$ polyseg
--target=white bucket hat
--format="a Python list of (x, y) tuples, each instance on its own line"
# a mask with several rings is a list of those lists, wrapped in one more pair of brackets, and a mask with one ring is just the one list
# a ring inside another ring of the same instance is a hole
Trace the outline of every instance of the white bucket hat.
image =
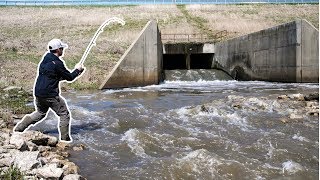
[(48, 46), (48, 50), (55, 50), (61, 48), (68, 48), (68, 46), (65, 42), (64, 44), (60, 39), (51, 39), (53, 40), (49, 41)]

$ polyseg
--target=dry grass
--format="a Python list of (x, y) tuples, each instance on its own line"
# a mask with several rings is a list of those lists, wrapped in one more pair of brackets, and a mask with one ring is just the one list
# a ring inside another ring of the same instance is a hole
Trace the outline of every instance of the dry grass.
[[(19, 85), (31, 90), (36, 76), (36, 67), (46, 49), (47, 42), (53, 38), (60, 38), (67, 42), (69, 46), (64, 58), (71, 69), (80, 59), (86, 47), (96, 30), (105, 19), (116, 16), (124, 19), (126, 23), (125, 27), (116, 26), (112, 26), (102, 33), (97, 42), (97, 46), (93, 48), (87, 59), (85, 65), (87, 69), (86, 73), (77, 81), (66, 87), (87, 88), (94, 88), (98, 87), (128, 47), (137, 36), (143, 27), (150, 19), (154, 19), (158, 21), (160, 30), (163, 34), (170, 33), (198, 33), (203, 31), (198, 27), (190, 24), (184, 14), (174, 5), (145, 5), (141, 6), (119, 6), (111, 7), (107, 6), (97, 7), (83, 7), (79, 6), (71, 7), (0, 7), (0, 84), (11, 85)], [(319, 26), (319, 12), (318, 5), (187, 5), (186, 8), (190, 15), (201, 18), (206, 20), (205, 26), (214, 32), (224, 30), (230, 31), (229, 38), (256, 31), (299, 18), (307, 19), (317, 27)]]
[(260, 5), (262, 4), (256, 4), (252, 5), (189, 5), (185, 8), (194, 16), (202, 17), (208, 20), (207, 25), (214, 31), (221, 31), (226, 30), (230, 33), (229, 38), (233, 37), (237, 37), (246, 34), (254, 32), (267, 28), (298, 19), (305, 19), (311, 22), (315, 27), (319, 28), (319, 6), (310, 4), (291, 5), (283, 4), (282, 5), (268, 4)]
[[(69, 68), (73, 68), (75, 64), (79, 61), (83, 53), (95, 32), (102, 22), (109, 18), (114, 16), (122, 18), (126, 21), (126, 26), (122, 27), (117, 26), (107, 27), (97, 41), (97, 46), (93, 48), (85, 63), (87, 70), (85, 74), (75, 84), (67, 85), (79, 88), (93, 88), (98, 87), (106, 75), (110, 71), (127, 48), (137, 36), (146, 23), (151, 19), (155, 19), (159, 22), (166, 22), (167, 26), (172, 24), (168, 18), (174, 17), (179, 13), (174, 5), (160, 7), (154, 6), (127, 6), (105, 7), (0, 7), (0, 60), (1, 64), (0, 76), (1, 78), (0, 83), (8, 85), (12, 84), (24, 86), (29, 89), (32, 89), (34, 79), (36, 76), (36, 67), (46, 49), (47, 42), (53, 38), (59, 38), (65, 41), (69, 44), (69, 48), (66, 52), (64, 58)], [(11, 68), (16, 66), (16, 71)], [(23, 67), (22, 71), (17, 68)], [(27, 61), (22, 63), (21, 61)]]

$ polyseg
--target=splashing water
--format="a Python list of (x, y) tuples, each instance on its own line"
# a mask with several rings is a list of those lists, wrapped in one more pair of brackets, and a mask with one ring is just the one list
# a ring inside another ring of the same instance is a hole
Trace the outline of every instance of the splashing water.
[[(69, 102), (73, 119), (72, 134), (75, 144), (81, 143), (88, 147), (83, 151), (71, 151), (71, 160), (80, 166), (81, 174), (90, 179), (258, 179), (276, 179), (280, 178), (303, 179), (319, 179), (319, 164), (318, 160), (319, 142), (318, 128), (319, 124), (318, 116), (307, 115), (305, 108), (305, 102), (301, 101), (277, 99), (279, 95), (318, 92), (319, 84), (302, 84), (255, 82), (221, 81), (222, 80), (211, 81), (197, 80), (199, 81), (166, 81), (162, 84), (143, 87), (114, 90), (87, 92), (71, 92), (63, 94)], [(35, 128), (57, 136), (56, 126), (57, 120), (50, 116)], [(292, 113), (302, 115), (300, 119), (289, 119)]]

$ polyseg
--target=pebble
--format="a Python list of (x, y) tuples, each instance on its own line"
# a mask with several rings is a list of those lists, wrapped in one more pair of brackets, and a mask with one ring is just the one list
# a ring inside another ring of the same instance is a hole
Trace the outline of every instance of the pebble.
[(74, 148), (71, 148), (75, 151), (81, 151), (85, 149), (85, 145), (81, 144), (77, 146), (72, 147)]
[(4, 87), (3, 91), (9, 91), (16, 90), (21, 91), (22, 89), (22, 87), (13, 86), (9, 86), (5, 88)]

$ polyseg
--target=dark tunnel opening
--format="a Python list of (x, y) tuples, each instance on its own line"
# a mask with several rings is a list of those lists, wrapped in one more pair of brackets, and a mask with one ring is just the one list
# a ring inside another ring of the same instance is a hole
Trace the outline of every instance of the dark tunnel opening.
[(213, 58), (214, 54), (212, 53), (203, 53), (201, 54), (191, 54), (190, 59), (190, 69), (210, 69), (212, 68)]
[(187, 69), (186, 62), (186, 56), (183, 54), (163, 54), (163, 69), (166, 70), (183, 69)]
[(191, 54), (189, 59), (188, 56), (184, 54), (163, 54), (163, 69), (165, 70), (184, 69), (211, 69), (212, 67), (213, 60), (214, 54), (212, 53), (201, 53), (197, 54)]

